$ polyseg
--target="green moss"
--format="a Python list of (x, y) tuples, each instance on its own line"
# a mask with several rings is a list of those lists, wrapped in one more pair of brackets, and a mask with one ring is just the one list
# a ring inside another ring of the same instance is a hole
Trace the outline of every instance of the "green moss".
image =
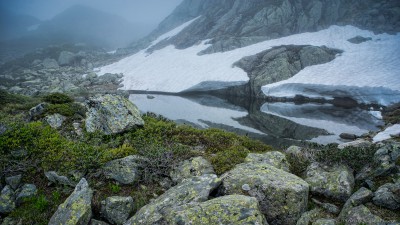
[(114, 194), (118, 194), (121, 190), (121, 188), (118, 184), (114, 184), (110, 183), (109, 186), (110, 191)]

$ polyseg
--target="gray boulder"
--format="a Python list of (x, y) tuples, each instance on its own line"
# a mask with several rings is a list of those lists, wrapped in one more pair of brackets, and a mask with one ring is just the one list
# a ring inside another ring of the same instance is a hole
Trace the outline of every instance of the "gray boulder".
[(8, 184), (13, 190), (17, 190), (21, 183), (22, 175), (17, 175), (15, 176), (7, 177), (5, 178), (6, 184)]
[(72, 53), (67, 51), (62, 51), (59, 56), (58, 60), (58, 64), (61, 66), (64, 66), (73, 65), (75, 61), (76, 55)]
[(344, 219), (350, 210), (353, 208), (366, 203), (372, 200), (373, 195), (372, 191), (371, 191), (366, 188), (362, 187), (356, 192), (347, 200), (340, 213), (338, 218), (340, 219)]
[(57, 129), (61, 127), (63, 122), (66, 120), (66, 117), (60, 114), (56, 113), (56, 114), (46, 116), (45, 119), (45, 120), (52, 128)]
[(131, 184), (138, 180), (138, 176), (139, 178), (138, 171), (138, 166), (139, 166), (138, 162), (139, 158), (135, 156), (127, 156), (127, 157), (119, 159), (114, 160), (106, 163), (103, 167), (103, 172), (104, 174), (107, 179), (113, 179), (122, 184)]
[(313, 223), (311, 224), (314, 225), (335, 225), (336, 223), (337, 222), (333, 219), (319, 219)]
[(35, 185), (33, 184), (25, 184), (17, 191), (16, 200), (17, 205), (19, 205), (25, 201), (25, 200), (30, 198), (36, 195), (37, 193), (37, 189)]
[(41, 103), (36, 106), (30, 109), (29, 112), (30, 120), (31, 120), (38, 116), (42, 115), (45, 112), (46, 108), (50, 105), (47, 103)]
[(347, 211), (343, 216), (340, 221), (344, 223), (345, 225), (362, 224), (374, 225), (383, 223), (384, 221), (379, 217), (371, 213), (371, 212), (368, 208), (363, 205), (359, 205), (361, 206), (354, 207)]
[(112, 196), (114, 197), (109, 197), (105, 200), (101, 202), (101, 213), (103, 217), (107, 219), (111, 224), (122, 224), (126, 221), (127, 221), (134, 209), (134, 202), (132, 197), (128, 197)]
[(56, 60), (48, 58), (47, 58), (43, 60), (42, 64), (45, 69), (58, 69), (59, 67), (59, 66)]
[(7, 214), (11, 212), (15, 209), (16, 206), (15, 201), (15, 197), (14, 199), (15, 194), (11, 187), (8, 185), (6, 185), (2, 190), (0, 196), (0, 214)]
[(319, 208), (315, 208), (309, 211), (305, 212), (304, 212), (298, 220), (296, 224), (297, 225), (307, 225), (311, 224), (319, 219), (324, 217), (326, 213), (321, 209)]
[(91, 202), (93, 193), (88, 184), (86, 179), (82, 178), (75, 188), (72, 194), (66, 199), (64, 203), (61, 204), (51, 218), (48, 224), (51, 225), (69, 224), (70, 225), (86, 225), (89, 223), (92, 216)]
[(245, 159), (246, 164), (247, 163), (265, 163), (275, 167), (279, 169), (281, 169), (287, 172), (289, 172), (289, 168), (290, 166), (287, 160), (285, 155), (283, 153), (276, 151), (272, 151), (264, 153), (260, 154), (254, 153), (249, 153)]
[(240, 195), (229, 195), (210, 200), (202, 203), (187, 204), (179, 207), (174, 208), (170, 211), (166, 213), (165, 219), (167, 223), (172, 225), (185, 224), (200, 224), (204, 225), (227, 224), (250, 224), (267, 225), (265, 218), (260, 211), (257, 199), (251, 197)]
[(110, 225), (108, 223), (101, 221), (93, 219), (90, 221), (90, 225)]
[(170, 176), (173, 182), (178, 183), (187, 178), (204, 175), (205, 174), (215, 174), (214, 170), (210, 162), (209, 162), (205, 159), (203, 157), (199, 156), (191, 159), (190, 160), (186, 160), (181, 163), (171, 171)]
[(64, 185), (68, 186), (75, 187), (75, 184), (69, 180), (66, 176), (62, 176), (58, 175), (55, 171), (47, 171), (49, 172), (45, 172), (45, 175), (48, 180), (52, 183), (56, 184), (57, 185)]
[(384, 207), (389, 209), (394, 210), (400, 209), (400, 183), (387, 183), (378, 188), (378, 190), (374, 193), (373, 202), (376, 205)]
[[(306, 211), (309, 191), (309, 186), (305, 181), (294, 175), (279, 169), (266, 163), (244, 163), (236, 166), (235, 168), (223, 175), (223, 189), (226, 195), (237, 194), (245, 194), (256, 198), (259, 202), (261, 211), (266, 217), (268, 222), (274, 224), (296, 224), (302, 213)], [(243, 187), (246, 183), (249, 187), (250, 191), (244, 191)]]
[(206, 175), (194, 177), (186, 179), (178, 185), (173, 187), (168, 190), (163, 194), (151, 202), (147, 205), (143, 207), (131, 218), (123, 225), (143, 224), (141, 225), (163, 224), (164, 219), (164, 215), (166, 211), (170, 210), (174, 207), (182, 206), (188, 203), (201, 202), (207, 201), (211, 192), (217, 188), (221, 184), (221, 180), (215, 175), (211, 174), (206, 174)]
[(338, 136), (341, 138), (347, 140), (353, 140), (357, 139), (357, 136), (354, 134), (346, 133), (342, 133)]
[(324, 202), (321, 202), (316, 199), (312, 198), (312, 200), (315, 204), (323, 209), (327, 212), (332, 214), (337, 215), (340, 213), (340, 208), (333, 204)]
[(131, 102), (127, 99), (121, 96), (107, 94), (109, 95), (98, 95), (89, 99), (86, 102), (87, 111), (86, 116), (86, 131), (91, 132), (100, 131), (106, 134), (111, 134), (120, 133), (137, 126), (143, 126), (144, 122), (140, 115), (138, 108)]
[(310, 185), (310, 191), (315, 194), (322, 195), (326, 197), (345, 202), (351, 195), (353, 190), (354, 185), (354, 181), (353, 172), (348, 167), (343, 165), (329, 166), (322, 165), (316, 162), (314, 162), (307, 168), (306, 173), (306, 177), (305, 181)]

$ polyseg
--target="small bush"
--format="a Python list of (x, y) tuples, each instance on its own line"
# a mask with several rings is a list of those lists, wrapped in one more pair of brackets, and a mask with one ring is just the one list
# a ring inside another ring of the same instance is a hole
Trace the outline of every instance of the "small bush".
[(43, 97), (43, 100), (46, 102), (53, 104), (62, 104), (69, 103), (73, 102), (73, 99), (67, 95), (60, 93), (54, 93), (47, 95)]
[(121, 190), (121, 188), (118, 184), (114, 184), (110, 183), (109, 186), (110, 191), (114, 194), (118, 194)]
[(244, 147), (240, 146), (234, 146), (229, 148), (224, 151), (219, 152), (214, 155), (209, 156), (210, 161), (214, 168), (215, 172), (219, 175), (224, 173), (231, 169), (236, 165), (242, 163), (247, 156), (249, 152), (249, 150)]

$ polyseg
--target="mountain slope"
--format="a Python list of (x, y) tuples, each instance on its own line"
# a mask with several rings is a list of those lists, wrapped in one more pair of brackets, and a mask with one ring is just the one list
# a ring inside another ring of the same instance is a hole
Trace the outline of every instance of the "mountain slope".
[(38, 19), (32, 16), (26, 15), (18, 15), (8, 11), (2, 10), (0, 8), (0, 41), (3, 41), (17, 38), (27, 34), (32, 27), (42, 22)]
[[(393, 14), (398, 8), (386, 8), (400, 3), (393, 1), (380, 1), (367, 7), (360, 1), (351, 1), (354, 5), (339, 0), (319, 1), (321, 6), (318, 10), (308, 9), (305, 1), (289, 0), (261, 1), (194, 1), (186, 0), (147, 38), (146, 48), (141, 41), (142, 50), (118, 62), (99, 69), (101, 73), (124, 73), (124, 90), (143, 90), (173, 92), (192, 91), (204, 91), (246, 84), (251, 84), (250, 92), (234, 90), (238, 94), (279, 97), (287, 97), (292, 98), (299, 94), (307, 97), (331, 99), (351, 96), (355, 101), (366, 103), (389, 104), (400, 101), (400, 81), (397, 64), (400, 60), (400, 33), (392, 33), (399, 30), (398, 21), (393, 21)], [(270, 20), (272, 13), (262, 14), (258, 29), (250, 29), (256, 15), (263, 11), (283, 12), (277, 20), (283, 26), (275, 26), (263, 23)], [(317, 50), (305, 55), (288, 52), (272, 55), (273, 49), (286, 49), (291, 44), (295, 50), (304, 46)], [(249, 70), (238, 68), (236, 63), (256, 56), (261, 59), (246, 67), (263, 67)], [(382, 13), (385, 17), (381, 20), (361, 14), (370, 11)], [(328, 26), (335, 24), (357, 24), (361, 27), (373, 27), (372, 31), (364, 30), (354, 26)], [(327, 60), (316, 61), (323, 51), (328, 52)], [(238, 45), (231, 45), (229, 40), (250, 40)], [(263, 82), (254, 84), (251, 77), (256, 77)], [(307, 23), (302, 18), (316, 18), (320, 18)], [(281, 72), (282, 68), (290, 70), (286, 75)], [(386, 31), (392, 34), (375, 33), (379, 31)], [(349, 10), (341, 11), (343, 6), (348, 6)], [(285, 14), (288, 10), (281, 10), (287, 6), (291, 13)], [(237, 24), (233, 20), (234, 14), (238, 18)], [(228, 45), (230, 48), (221, 48), (215, 47)], [(303, 8), (303, 14), (295, 10)], [(330, 7), (335, 3), (337, 7)]]

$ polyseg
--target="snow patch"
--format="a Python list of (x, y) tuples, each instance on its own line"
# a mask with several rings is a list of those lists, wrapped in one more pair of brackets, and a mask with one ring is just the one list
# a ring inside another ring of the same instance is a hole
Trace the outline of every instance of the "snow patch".
[(383, 131), (377, 134), (373, 139), (373, 143), (375, 143), (390, 139), (391, 137), (391, 135), (399, 135), (400, 133), (400, 124), (396, 124), (387, 128)]

